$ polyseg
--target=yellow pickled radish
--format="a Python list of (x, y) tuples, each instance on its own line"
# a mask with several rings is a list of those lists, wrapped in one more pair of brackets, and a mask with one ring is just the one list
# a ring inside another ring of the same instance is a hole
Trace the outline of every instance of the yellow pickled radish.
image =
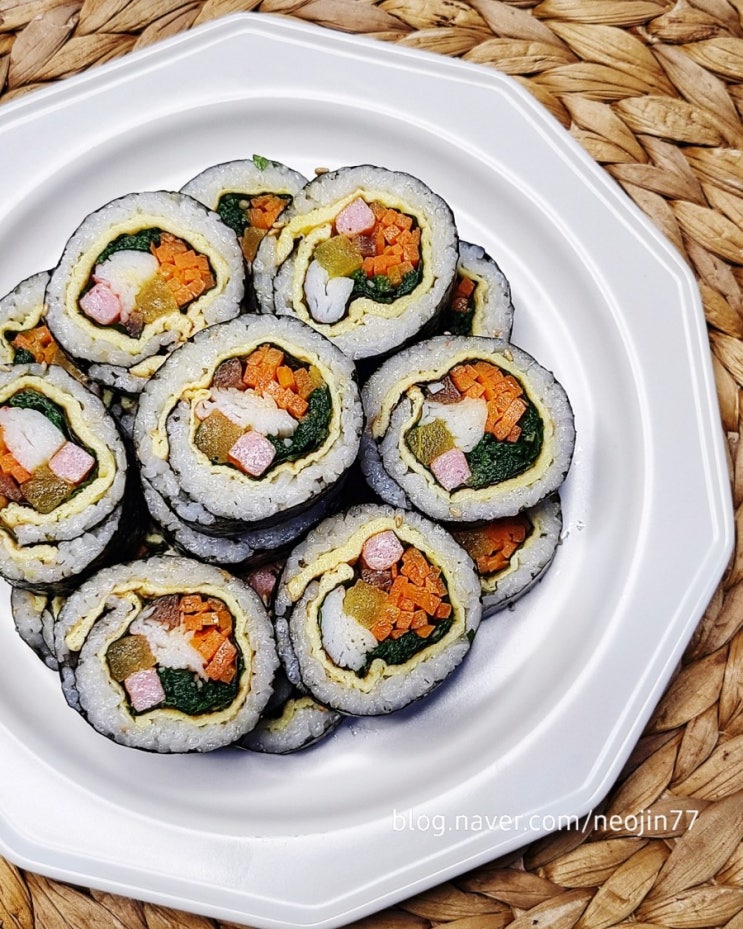
[(407, 443), (412, 453), (423, 465), (428, 466), (437, 457), (455, 446), (452, 434), (442, 420), (436, 419), (431, 422), (414, 428), (407, 437)]
[(145, 324), (150, 323), (164, 315), (178, 312), (178, 304), (173, 292), (164, 279), (157, 273), (139, 289), (135, 301), (135, 309), (141, 312)]
[(354, 243), (347, 236), (338, 235), (330, 238), (321, 243), (316, 247), (313, 256), (328, 274), (330, 278), (350, 276), (353, 272), (361, 268), (363, 263), (363, 258)]
[(381, 611), (389, 602), (388, 595), (382, 590), (359, 579), (354, 585), (347, 590), (343, 602), (343, 610), (367, 628), (371, 628), (375, 623)]
[(228, 462), (230, 450), (243, 433), (243, 429), (235, 424), (231, 420), (218, 410), (214, 410), (197, 427), (194, 438), (194, 444), (210, 461), (223, 464)]
[(114, 680), (120, 682), (126, 679), (130, 674), (155, 667), (156, 661), (147, 639), (142, 635), (127, 635), (109, 645), (106, 655), (111, 675)]

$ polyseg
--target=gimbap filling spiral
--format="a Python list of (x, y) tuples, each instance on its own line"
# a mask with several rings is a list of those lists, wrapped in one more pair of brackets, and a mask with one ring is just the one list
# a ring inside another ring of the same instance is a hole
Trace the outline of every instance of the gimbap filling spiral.
[(441, 310), (453, 282), (456, 262), (457, 233), (448, 206), (415, 177), (362, 165), (319, 176), (298, 193), (277, 235), (261, 242), (254, 268), (258, 302), (264, 312), (295, 315), (328, 336), (354, 359), (380, 355), (414, 335)]
[(56, 644), (68, 701), (100, 732), (124, 744), (159, 751), (208, 750), (234, 742), (255, 726), (271, 692), (271, 681), (278, 664), (270, 622), (260, 599), (249, 586), (221, 570), (170, 555), (105, 570), (94, 576), (68, 599), (59, 615)]
[(385, 481), (393, 481), (409, 502), (431, 516), (446, 520), (474, 521), (512, 515), (542, 499), (562, 482), (569, 468), (574, 442), (573, 416), (566, 394), (551, 374), (512, 344), (487, 339), (439, 336), (392, 357), (371, 377), (363, 392), (368, 425), (363, 464), (368, 481), (386, 499)]
[(301, 685), (319, 701), (343, 713), (363, 715), (391, 712), (426, 694), (457, 666), (468, 650), (480, 619), (480, 585), (468, 555), (445, 530), (414, 514), (370, 505), (357, 507), (318, 526), (290, 557), (277, 589), (276, 610), (278, 624), (288, 623), (288, 640), (280, 651), (283, 658), (290, 647), (287, 675), (294, 680), (298, 672)]
[(204, 327), (238, 315), (244, 287), (244, 270), (241, 253), (233, 232), (201, 204), (185, 194), (161, 191), (131, 194), (114, 201), (87, 217), (69, 241), (47, 288), (49, 328), (66, 351), (86, 368), (91, 377), (107, 385), (136, 394), (161, 363), (166, 353)]

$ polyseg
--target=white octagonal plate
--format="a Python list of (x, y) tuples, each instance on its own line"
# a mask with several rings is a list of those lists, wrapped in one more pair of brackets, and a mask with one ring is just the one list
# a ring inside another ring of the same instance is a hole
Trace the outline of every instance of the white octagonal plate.
[(562, 129), (513, 81), (488, 69), (264, 16), (245, 15), (224, 19), (0, 108), (0, 294), (31, 273), (53, 265), (80, 218), (106, 201), (131, 190), (179, 186), (209, 164), (259, 153), (311, 174), (315, 168), (367, 162), (415, 173), (452, 204), (462, 238), (485, 245), (511, 279), (517, 314), (513, 338), (557, 374), (574, 404), (578, 439), (574, 464), (564, 488), (565, 536), (550, 574), (516, 608), (483, 624), (468, 660), (450, 682), (421, 706), (386, 718), (350, 721), (325, 743), (295, 757), (267, 757), (227, 750), (205, 756), (155, 756), (121, 748), (96, 735), (65, 703), (54, 677), (16, 637), (5, 598), (0, 636), (0, 852), (22, 866), (59, 878), (258, 927), (337, 926), (509, 851), (591, 809), (608, 791), (651, 712), (725, 567), (732, 545), (731, 505), (704, 321), (694, 280), (676, 252)]

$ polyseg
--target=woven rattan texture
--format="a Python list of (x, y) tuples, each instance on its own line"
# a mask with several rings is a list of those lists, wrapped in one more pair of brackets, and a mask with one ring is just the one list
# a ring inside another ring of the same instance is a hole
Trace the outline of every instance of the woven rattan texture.
[[(219, 16), (246, 10), (291, 16), (325, 26), (461, 58), (510, 73), (529, 89), (628, 193), (677, 246), (693, 268), (701, 289), (713, 353), (738, 519), (743, 516), (743, 427), (740, 414), (743, 354), (743, 0), (514, 0), (205, 0), (0, 0), (0, 102)], [(688, 649), (676, 675), (619, 780), (602, 807), (585, 827), (556, 833), (518, 852), (359, 923), (366, 929), (424, 929), (437, 924), (452, 929), (602, 928), (616, 926), (743, 928), (743, 553), (739, 542), (731, 564)], [(0, 928), (45, 929), (94, 926), (101, 929), (215, 929), (211, 920), (68, 886), (22, 871), (0, 859)], [(642, 823), (632, 816), (645, 810)]]

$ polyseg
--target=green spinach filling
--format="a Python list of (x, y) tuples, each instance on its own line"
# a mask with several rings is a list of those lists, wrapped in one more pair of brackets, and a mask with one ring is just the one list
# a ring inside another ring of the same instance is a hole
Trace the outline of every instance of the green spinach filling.
[(332, 402), (329, 387), (317, 387), (308, 398), (308, 409), (305, 415), (290, 438), (282, 438), (275, 436), (266, 436), (276, 449), (276, 455), (272, 467), (285, 461), (295, 461), (301, 457), (319, 448), (327, 436), (332, 412)]
[(158, 667), (157, 672), (166, 697), (158, 706), (172, 708), (191, 716), (217, 712), (230, 706), (237, 696), (243, 666), (241, 653), (238, 650), (237, 663), (237, 672), (229, 683), (201, 678), (187, 669)]
[(389, 665), (399, 665), (404, 664), (425, 648), (433, 645), (442, 640), (452, 626), (453, 619), (447, 619), (438, 621), (433, 632), (426, 638), (422, 638), (414, 631), (409, 631), (396, 639), (388, 638), (381, 642), (366, 655), (366, 661), (364, 667), (358, 672), (358, 676), (363, 677), (368, 672), (374, 659), (380, 659)]
[(125, 233), (118, 236), (108, 244), (96, 259), (95, 264), (99, 264), (103, 262), (116, 252), (126, 250), (134, 250), (146, 252), (150, 252), (152, 246), (159, 247), (163, 230), (156, 227), (142, 229), (136, 233)]
[(396, 287), (392, 284), (387, 276), (382, 274), (368, 277), (362, 269), (352, 272), (350, 276), (354, 282), (354, 287), (350, 299), (365, 297), (380, 303), (389, 304), (410, 293), (418, 286), (422, 275), (422, 262), (417, 268), (404, 274), (400, 283)]
[(465, 455), (472, 473), (467, 486), (479, 489), (506, 481), (521, 474), (534, 464), (542, 449), (544, 428), (542, 420), (535, 406), (529, 402), (527, 408), (519, 424), (522, 430), (520, 437), (516, 442), (500, 441), (487, 432), (473, 450)]

